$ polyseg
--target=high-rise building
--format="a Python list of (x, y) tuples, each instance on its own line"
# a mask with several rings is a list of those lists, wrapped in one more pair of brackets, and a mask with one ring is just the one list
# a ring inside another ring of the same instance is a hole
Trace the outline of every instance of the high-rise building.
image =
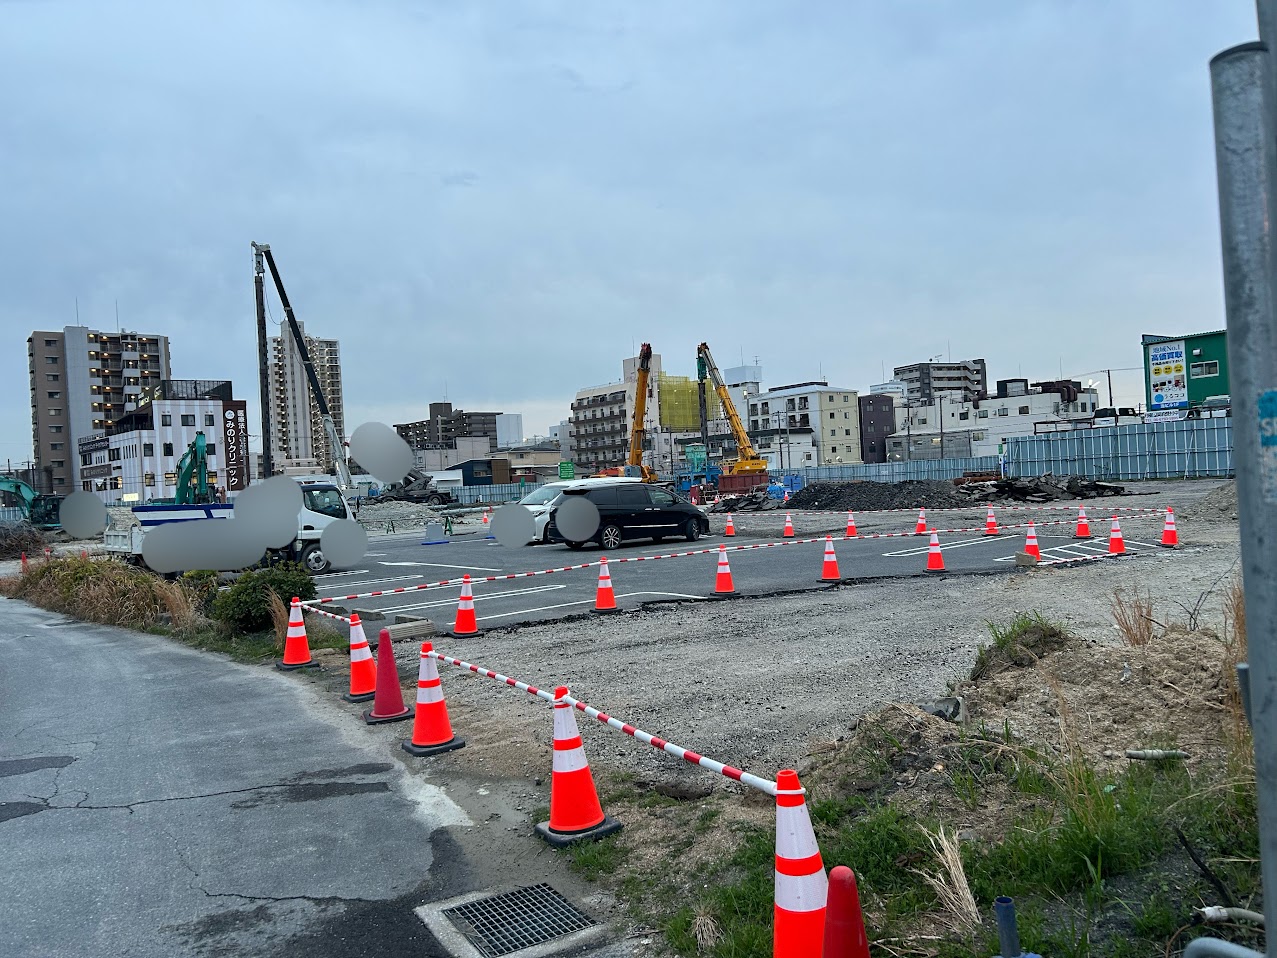
[[(309, 382), (299, 349), (291, 334), (270, 338), (271, 369), (270, 382), (272, 459), (278, 472), (283, 470), (289, 460), (316, 461), (324, 471), (332, 470), (335, 456), (324, 430), (318, 401), (311, 395)], [(306, 347), (335, 425), (338, 436), (345, 440), (343, 399), (339, 344), (337, 340), (308, 336), (301, 326)]]
[[(489, 452), (499, 444), (498, 419), (506, 414), (494, 412), (469, 412), (458, 409), (454, 410), (451, 402), (431, 402), (428, 407), (429, 419), (395, 425), (396, 432), (414, 449), (426, 449), (442, 447), (455, 447), (456, 440), (481, 437), (490, 439)], [(521, 416), (518, 429), (521, 433)]]
[(171, 377), (168, 336), (128, 331), (106, 332), (82, 326), (68, 326), (59, 331), (33, 331), (28, 339), (34, 470), (39, 492), (67, 494), (82, 488), (77, 444), (80, 440), (105, 434), (114, 423), (135, 408), (143, 390)]
[(906, 392), (905, 403), (929, 403), (940, 396), (953, 401), (971, 402), (987, 394), (987, 374), (985, 359), (973, 359), (956, 362), (926, 362), (893, 368), (894, 379), (904, 383)]

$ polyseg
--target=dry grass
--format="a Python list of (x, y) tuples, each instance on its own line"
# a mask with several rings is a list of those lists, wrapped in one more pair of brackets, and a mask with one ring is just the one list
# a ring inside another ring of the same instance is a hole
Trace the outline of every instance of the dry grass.
[(1225, 705), (1229, 714), (1231, 730), (1236, 741), (1243, 744), (1248, 743), (1250, 733), (1237, 679), (1236, 666), (1247, 660), (1248, 650), (1243, 584), (1239, 574), (1230, 584), (1224, 596), (1224, 649), (1221, 661), (1221, 682), (1225, 689)]
[(70, 557), (32, 565), (27, 572), (8, 579), (3, 583), (4, 594), (21, 599), (48, 610), (92, 622), (145, 629), (156, 624), (161, 614), (176, 608), (184, 614), (184, 600), (172, 591), (176, 586), (146, 572), (117, 561), (96, 561), (75, 557)]
[(945, 912), (949, 923), (955, 931), (966, 932), (981, 925), (980, 911), (967, 880), (957, 837), (949, 832), (941, 825), (936, 833), (919, 826), (931, 846), (939, 867), (935, 872), (916, 871), (932, 889)]
[(29, 560), (41, 555), (47, 542), (45, 535), (26, 522), (17, 523), (0, 523), (0, 559), (6, 560), (17, 559), (25, 553)]
[(285, 645), (290, 616), (290, 607), (273, 591), (268, 591), (267, 596), (273, 627), (275, 632), (277, 646), (281, 651)]
[(1151, 596), (1148, 592), (1140, 593), (1139, 589), (1133, 589), (1129, 596), (1119, 589), (1114, 591), (1110, 604), (1113, 617), (1118, 630), (1128, 646), (1135, 647), (1147, 646), (1152, 641), (1154, 624), (1153, 615), (1154, 608)]
[(723, 938), (721, 929), (707, 907), (703, 906), (698, 910), (692, 922), (691, 930), (696, 942), (698, 951), (707, 952), (714, 948)]
[(187, 631), (194, 627), (197, 620), (198, 600), (192, 589), (180, 582), (162, 581), (156, 585), (156, 591), (170, 618), (173, 628), (179, 631)]

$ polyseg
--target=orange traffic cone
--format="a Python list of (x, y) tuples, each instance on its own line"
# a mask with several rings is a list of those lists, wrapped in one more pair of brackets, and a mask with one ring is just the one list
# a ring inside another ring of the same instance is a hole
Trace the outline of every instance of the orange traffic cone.
[(1028, 525), (1028, 530), (1026, 536), (1025, 553), (1031, 556), (1036, 560), (1041, 561), (1041, 554), (1035, 530), (1034, 524), (1031, 520)]
[(830, 871), (828, 878), (827, 909), (824, 928), (824, 949), (820, 958), (869, 958), (869, 948), (854, 874), (850, 868), (839, 865)]
[(725, 545), (720, 545), (717, 564), (717, 570), (715, 590), (715, 595), (733, 594), (735, 590), (732, 575), (728, 561), (727, 551)]
[(1177, 532), (1173, 510), (1169, 507), (1167, 507), (1164, 528), (1160, 545), (1165, 547), (1172, 548), (1178, 546), (1178, 539)]
[(29, 572), (29, 565), (27, 556), (25, 552), (21, 552), (21, 572), (24, 574)]
[(841, 576), (839, 572), (832, 536), (827, 536), (826, 540), (822, 570), (821, 581), (841, 581)]
[(944, 561), (938, 538), (936, 531), (932, 528), (927, 557), (926, 571), (933, 572), (940, 572), (945, 571)]
[(435, 661), (428, 653), (433, 650), (432, 643), (424, 642), (421, 648), (415, 718), (411, 739), (401, 743), (401, 747), (412, 755), (423, 756), (444, 752), (464, 747), (466, 742), (453, 734), (441, 686), (441, 681)]
[(774, 958), (813, 958), (822, 952), (828, 890), (828, 882), (804, 797), (805, 793), (794, 770), (782, 770), (777, 774), (773, 954)]
[(791, 514), (787, 513), (786, 515), (783, 533), (783, 538), (794, 538), (794, 530), (793, 528)]
[(450, 634), (454, 637), (463, 637), (475, 635), (479, 633), (475, 611), (470, 575), (466, 574), (463, 578), (458, 607), (453, 630)]
[(927, 524), (925, 514), (925, 508), (920, 508), (914, 535), (924, 535), (927, 531)]
[(560, 847), (582, 840), (601, 838), (621, 829), (621, 823), (605, 815), (599, 801), (571, 704), (565, 700), (569, 693), (567, 686), (559, 686), (554, 691), (553, 759), (549, 821), (535, 825), (536, 833), (553, 846)]
[(374, 697), (376, 686), (376, 667), (358, 612), (352, 612), (350, 622), (350, 690), (342, 696), (346, 701), (353, 702), (368, 701)]
[(87, 560), (88, 558), (87, 550), (82, 549), (80, 554), (81, 560)]
[(726, 525), (724, 531), (724, 536), (729, 537), (734, 537), (736, 534), (734, 526), (732, 514), (728, 513), (726, 521)]
[(606, 558), (600, 557), (600, 568), (596, 596), (596, 603), (594, 611), (598, 613), (612, 613), (618, 611)]
[(1126, 550), (1123, 537), (1117, 516), (1113, 516), (1109, 544), (1108, 553), (1113, 555), (1124, 554)]
[(854, 515), (852, 511), (848, 511), (847, 524), (845, 535), (848, 538), (853, 538), (858, 535), (855, 523)]
[(784, 493), (783, 500), (784, 503), (788, 503), (790, 499), (790, 495), (788, 489), (786, 488)]
[(291, 600), (290, 617), (286, 637), (285, 649), (282, 661), (276, 663), (276, 667), (281, 670), (290, 671), (302, 668), (317, 666), (310, 654), (299, 598), (295, 597)]
[(1079, 511), (1074, 539), (1092, 538), (1092, 535), (1089, 527), (1089, 523), (1084, 506), (1079, 506)]
[(999, 534), (997, 523), (993, 508), (990, 503), (987, 511), (986, 524), (984, 534), (993, 536)]
[(373, 708), (364, 713), (365, 722), (371, 725), (407, 719), (412, 713), (404, 704), (392, 642), (388, 629), (380, 629), (377, 656), (377, 680)]

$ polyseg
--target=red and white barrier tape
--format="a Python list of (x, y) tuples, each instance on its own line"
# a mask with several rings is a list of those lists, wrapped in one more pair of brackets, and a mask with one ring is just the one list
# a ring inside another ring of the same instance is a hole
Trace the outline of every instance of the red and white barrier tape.
[[(612, 717), (568, 695), (564, 700), (588, 716), (672, 756), (752, 787), (774, 797), (777, 789), (775, 782), (708, 758), (690, 750), (674, 744)], [(440, 661), (492, 679), (550, 702), (556, 701), (553, 693), (465, 661), (449, 657), (437, 651), (431, 651), (425, 654)]]
[[(1087, 502), (1068, 503), (1048, 505), (1040, 504), (1013, 506), (994, 504), (995, 511), (1024, 511), (1075, 510), (1081, 507), (1087, 507)], [(961, 512), (987, 509), (990, 503), (976, 500), (971, 505), (925, 509), (928, 513)], [(875, 510), (853, 510), (857, 516), (905, 513), (917, 514), (918, 507)], [(1130, 512), (1165, 511), (1154, 507), (1119, 506), (1110, 508), (1095, 508), (1096, 513)], [(784, 511), (807, 513), (813, 512), (837, 514), (841, 510), (809, 509), (792, 508)], [(1089, 502), (1098, 504), (1103, 499), (1096, 499)], [(779, 508), (770, 511), (783, 511)]]
[(308, 613), (312, 613), (324, 617), (341, 621), (349, 625), (351, 622), (351, 618), (334, 613), (311, 607), (307, 602), (302, 602), (301, 605), (303, 610)]

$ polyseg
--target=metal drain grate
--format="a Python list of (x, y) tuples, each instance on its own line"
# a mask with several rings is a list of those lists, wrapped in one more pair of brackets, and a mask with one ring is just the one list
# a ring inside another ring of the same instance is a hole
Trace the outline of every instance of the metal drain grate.
[(441, 912), (487, 958), (497, 958), (597, 925), (596, 921), (580, 911), (550, 885), (542, 883), (517, 889), (446, 909)]

